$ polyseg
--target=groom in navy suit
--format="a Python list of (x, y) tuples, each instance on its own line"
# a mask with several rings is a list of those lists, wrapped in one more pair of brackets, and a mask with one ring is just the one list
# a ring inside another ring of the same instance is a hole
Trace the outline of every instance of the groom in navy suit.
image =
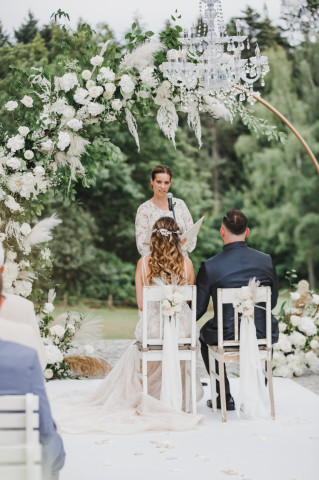
[[(245, 241), (249, 234), (248, 221), (243, 212), (233, 209), (224, 216), (220, 230), (224, 245), (222, 252), (203, 262), (199, 270), (196, 281), (197, 289), (197, 320), (201, 318), (206, 311), (211, 297), (213, 302), (214, 312), (214, 317), (207, 322), (201, 329), (200, 333), (201, 351), (206, 368), (209, 374), (208, 345), (218, 345), (217, 317), (217, 288), (236, 288), (248, 285), (250, 279), (254, 277), (259, 280), (261, 286), (270, 286), (272, 294), (271, 299), (272, 310), (276, 305), (278, 296), (278, 288), (276, 271), (271, 256), (248, 247)], [(223, 333), (225, 341), (234, 339), (234, 318), (232, 305), (226, 304), (223, 309)], [(255, 313), (255, 322), (257, 338), (266, 338), (266, 327), (265, 310), (257, 309)], [(226, 410), (235, 410), (234, 401), (230, 393), (229, 382), (225, 370)], [(276, 343), (278, 339), (278, 323), (275, 317), (272, 317), (272, 343)], [(218, 394), (217, 405), (220, 409), (220, 399)], [(217, 382), (217, 392), (219, 395), (219, 382)], [(211, 407), (211, 399), (206, 404)], [(216, 370), (218, 374), (218, 365), (216, 361)]]

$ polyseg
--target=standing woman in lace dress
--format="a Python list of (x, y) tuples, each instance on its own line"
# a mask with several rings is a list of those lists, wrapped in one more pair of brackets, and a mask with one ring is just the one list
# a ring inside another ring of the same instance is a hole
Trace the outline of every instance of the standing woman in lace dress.
[[(168, 216), (173, 217), (173, 213), (169, 209), (168, 200), (166, 196), (171, 186), (173, 173), (171, 169), (165, 165), (159, 165), (154, 167), (151, 173), (151, 186), (153, 190), (153, 197), (140, 205), (138, 209), (135, 222), (136, 234), (136, 240), (137, 248), (141, 256), (147, 256), (150, 250), (149, 245), (144, 242), (148, 233), (152, 228), (155, 222), (160, 218), (164, 216)], [(173, 200), (175, 216), (181, 235), (193, 225), (193, 219), (184, 201), (174, 197)], [(188, 256), (187, 252), (193, 251), (196, 245), (196, 237), (182, 246), (184, 256)]]

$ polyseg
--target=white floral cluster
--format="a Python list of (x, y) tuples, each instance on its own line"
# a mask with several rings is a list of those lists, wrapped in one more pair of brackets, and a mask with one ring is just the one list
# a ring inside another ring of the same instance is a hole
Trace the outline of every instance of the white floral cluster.
[(163, 299), (161, 303), (163, 311), (163, 315), (170, 317), (173, 317), (177, 313), (179, 313), (182, 309), (182, 304), (184, 297), (180, 292), (180, 287), (173, 285), (168, 285), (163, 287)]
[(238, 312), (238, 313), (242, 314), (242, 317), (249, 318), (253, 317), (255, 304), (253, 298), (253, 293), (251, 289), (247, 286), (243, 286), (238, 292), (235, 297), (233, 302), (233, 306)]
[[(305, 373), (310, 372), (319, 374), (319, 295), (309, 291), (309, 284), (306, 289), (304, 287), (301, 293), (298, 291), (289, 293), (292, 302), (292, 306), (285, 308), (285, 313), (283, 317), (279, 318), (279, 341), (274, 346), (274, 375), (286, 377), (299, 376)], [(301, 283), (303, 287), (308, 282), (302, 281)]]

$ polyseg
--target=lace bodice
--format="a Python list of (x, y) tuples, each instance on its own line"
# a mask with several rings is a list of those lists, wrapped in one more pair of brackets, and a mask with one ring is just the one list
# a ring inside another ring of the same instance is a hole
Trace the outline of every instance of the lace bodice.
[[(173, 213), (168, 210), (163, 210), (158, 207), (150, 200), (149, 200), (140, 205), (137, 211), (135, 223), (136, 233), (136, 240), (137, 248), (142, 257), (149, 254), (149, 245), (143, 243), (146, 235), (153, 227), (155, 222), (160, 218), (164, 216), (168, 216), (173, 217)], [(174, 197), (174, 201), (175, 205), (174, 209), (177, 223), (182, 234), (193, 225), (193, 219), (184, 201)], [(193, 251), (196, 245), (196, 238), (184, 245), (185, 249), (185, 253)]]

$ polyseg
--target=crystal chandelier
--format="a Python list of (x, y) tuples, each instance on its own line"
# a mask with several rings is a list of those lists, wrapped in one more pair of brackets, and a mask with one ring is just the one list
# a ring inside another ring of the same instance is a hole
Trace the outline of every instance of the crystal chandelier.
[(299, 40), (295, 37), (295, 33), (308, 32), (309, 40), (315, 43), (319, 29), (319, 15), (318, 11), (319, 3), (314, 1), (309, 3), (307, 0), (282, 0), (281, 11), (282, 16), (286, 20), (289, 33), (289, 39), (292, 44)]
[(221, 0), (200, 0), (200, 11), (202, 15), (202, 19), (197, 30), (194, 25), (189, 31), (185, 28), (180, 41), (182, 45), (179, 50), (168, 50), (167, 55), (167, 62), (163, 62), (163, 74), (175, 87), (179, 87), (181, 94), (181, 108), (187, 111), (187, 98), (192, 90), (196, 89), (199, 95), (216, 95), (227, 96), (235, 91), (238, 93), (238, 86), (242, 91), (239, 98), (242, 102), (246, 97), (253, 104), (253, 85), (257, 80), (261, 79), (260, 85), (264, 86), (264, 77), (269, 70), (268, 57), (260, 55), (260, 50), (257, 43), (254, 56), (248, 59), (242, 59), (242, 50), (250, 48), (248, 37), (242, 34), (240, 20), (236, 22), (237, 35), (231, 36), (227, 35), (223, 21)]

